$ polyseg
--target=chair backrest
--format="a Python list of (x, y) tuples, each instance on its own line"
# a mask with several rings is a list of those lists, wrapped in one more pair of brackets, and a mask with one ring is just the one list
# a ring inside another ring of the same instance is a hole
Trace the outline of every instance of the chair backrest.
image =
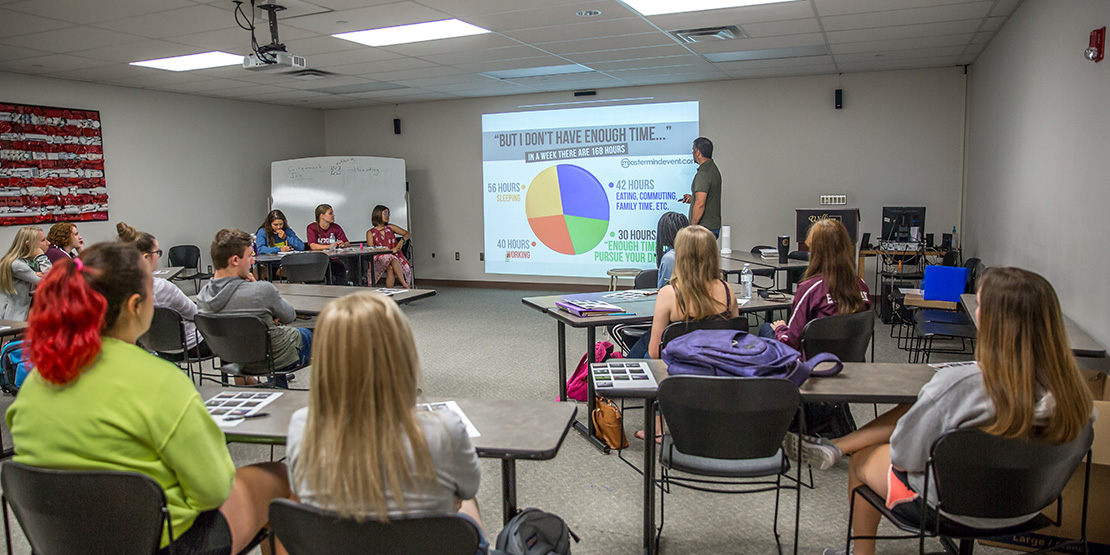
[(650, 269), (639, 272), (634, 279), (634, 289), (653, 289), (657, 287), (658, 279), (658, 269)]
[(941, 266), (956, 266), (959, 258), (959, 251), (953, 249), (944, 252), (942, 259)]
[(1093, 427), (1089, 423), (1076, 439), (1066, 444), (1054, 445), (1039, 441), (1001, 438), (976, 429), (964, 429), (948, 432), (932, 444), (931, 457), (937, 482), (936, 489), (941, 508), (947, 513), (969, 517), (996, 518), (1016, 517), (1034, 513), (1050, 505), (1057, 499), (1077, 467), (1090, 450), (1093, 440)]
[(810, 251), (798, 251), (793, 251), (788, 254), (788, 259), (804, 261), (810, 261)]
[(747, 332), (749, 330), (747, 316), (741, 315), (734, 318), (714, 318), (703, 320), (694, 320), (690, 321), (674, 322), (667, 326), (662, 333), (660, 351), (672, 340), (695, 330), (702, 329), (730, 329)]
[(659, 383), (658, 403), (675, 447), (683, 454), (721, 459), (746, 459), (770, 457), (778, 451), (788, 428), (797, 411), (800, 400), (798, 389), (791, 381), (778, 378), (749, 378), (683, 375), (669, 377)]
[(201, 252), (198, 246), (194, 245), (177, 245), (170, 248), (168, 253), (169, 263), (170, 266), (178, 266), (195, 269), (199, 271), (201, 262)]
[(288, 281), (293, 282), (322, 282), (325, 278), (329, 263), (329, 256), (323, 252), (310, 252), (286, 255), (281, 260), (281, 266)]
[(10, 461), (3, 464), (0, 476), (4, 499), (10, 503), (34, 553), (56, 555), (95, 553), (124, 553), (145, 554), (158, 553), (163, 529), (168, 520), (165, 495), (158, 483), (148, 476), (132, 472), (58, 470), (33, 467)]
[(967, 286), (965, 290), (966, 293), (975, 293), (978, 278), (982, 270), (982, 264), (980, 258), (970, 258), (965, 261), (964, 266), (967, 270)]
[(874, 333), (874, 311), (865, 310), (859, 313), (818, 318), (807, 323), (803, 329), (801, 340), (801, 349), (807, 359), (824, 352), (835, 354), (843, 362), (866, 362), (865, 355)]
[(385, 522), (372, 519), (359, 520), (284, 499), (271, 501), (269, 512), (272, 531), (291, 555), (337, 555), (379, 552), (394, 555), (474, 555), (479, 544), (479, 532), (471, 522), (459, 516), (447, 515), (396, 518)]
[(171, 309), (162, 307), (155, 307), (150, 327), (145, 334), (139, 338), (139, 343), (147, 349), (157, 352), (174, 352), (186, 349), (181, 316)]
[(225, 363), (252, 364), (271, 362), (270, 354), (271, 346), (268, 326), (260, 316), (241, 314), (208, 314), (198, 313), (194, 318), (194, 323), (212, 352)]

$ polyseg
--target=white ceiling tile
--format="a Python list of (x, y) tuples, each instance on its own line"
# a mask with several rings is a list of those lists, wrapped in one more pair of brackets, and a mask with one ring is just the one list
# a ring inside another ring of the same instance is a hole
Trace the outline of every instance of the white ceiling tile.
[(465, 73), (452, 75), (420, 78), (403, 80), (401, 79), (394, 79), (390, 82), (408, 87), (415, 88), (448, 87), (465, 87), (475, 88), (489, 83), (493, 79), (479, 74)]
[(228, 79), (207, 79), (205, 80), (179, 84), (154, 86), (154, 88), (178, 92), (191, 93), (196, 93), (222, 90), (250, 86), (254, 86), (254, 83), (239, 81)]
[(976, 32), (981, 22), (977, 20), (967, 20), (939, 23), (935, 23), (866, 29), (825, 32), (830, 44), (849, 42), (855, 42), (944, 35), (962, 34)]
[(133, 62), (198, 53), (204, 51), (198, 47), (155, 40), (144, 40), (146, 41), (79, 51), (82, 57), (115, 62)]
[(488, 49), (521, 45), (518, 41), (495, 33), (476, 35), (387, 46), (381, 49), (407, 56), (423, 56), (475, 49)]
[(794, 67), (740, 70), (729, 72), (729, 76), (736, 79), (748, 79), (774, 77), (801, 76), (829, 74), (838, 72), (832, 64), (821, 66), (806, 66)]
[(193, 4), (185, 0), (28, 0), (5, 4), (5, 8), (36, 15), (81, 24), (87, 24), (191, 6)]
[(906, 9), (960, 4), (974, 2), (979, 0), (813, 0), (819, 15), (823, 17), (838, 15), (868, 13), (896, 9)]
[(530, 46), (519, 45), (500, 48), (477, 50), (465, 50), (449, 53), (421, 56), (423, 60), (442, 65), (455, 65), (491, 61), (516, 59), (548, 55), (546, 52)]
[(753, 38), (783, 35), (790, 35), (808, 33), (819, 33), (821, 29), (816, 18), (806, 18), (793, 20), (758, 23), (744, 24), (741, 29), (750, 37), (755, 37)]
[(709, 42), (689, 45), (690, 49), (702, 54), (711, 53), (757, 50), (803, 46), (823, 46), (825, 42), (823, 35), (819, 33), (810, 34), (792, 35), (771, 37)]
[(685, 65), (703, 65), (709, 63), (699, 57), (691, 54), (685, 55), (657, 57), (592, 63), (588, 66), (599, 71), (605, 71), (631, 69), (640, 69), (666, 67)]
[(651, 22), (665, 30), (685, 29), (737, 24), (742, 26), (746, 24), (812, 18), (816, 16), (808, 0), (765, 5), (682, 13), (648, 17)]
[(483, 62), (468, 64), (461, 64), (454, 67), (465, 72), (478, 73), (493, 71), (564, 65), (568, 63), (565, 59), (553, 56), (541, 56), (531, 58), (507, 60)]
[(93, 68), (109, 64), (106, 62), (62, 54), (54, 54), (45, 56), (0, 62), (0, 70), (5, 70), (20, 73), (42, 74), (63, 72), (74, 70)]
[(967, 20), (980, 20), (986, 16), (994, 1), (977, 2), (925, 8), (891, 10), (860, 14), (823, 17), (821, 21), (826, 31), (835, 31), (933, 23)]
[(234, 98), (243, 98), (250, 97), (254, 95), (284, 92), (287, 90), (282, 87), (271, 85), (264, 85), (260, 84), (250, 86), (208, 91), (208, 94), (216, 96)]
[(651, 58), (657, 58), (667, 56), (675, 56), (690, 55), (691, 51), (682, 46), (676, 45), (648, 47), (570, 54), (564, 56), (574, 62), (587, 65), (602, 62)]
[(965, 50), (964, 54), (978, 54), (982, 52), (985, 48), (985, 44), (972, 44), (967, 46)]
[(969, 43), (974, 35), (970, 34), (948, 35), (899, 39), (845, 43), (829, 45), (834, 55), (862, 52), (879, 53), (883, 52), (924, 48), (935, 48), (951, 46), (961, 46)]
[(977, 58), (979, 54), (968, 54), (961, 57), (957, 62), (958, 65), (968, 65), (973, 63)]
[(328, 67), (328, 71), (346, 75), (364, 75), (370, 73), (396, 71), (429, 67), (438, 67), (437, 64), (423, 60), (405, 57), (398, 57), (392, 59), (375, 61), (355, 64), (348, 64)]
[(651, 32), (656, 32), (655, 28), (645, 20), (638, 17), (595, 21), (588, 21), (583, 23), (549, 26), (507, 31), (502, 31), (505, 35), (530, 44), (561, 41), (589, 39), (599, 37), (626, 35)]
[(446, 14), (410, 1), (372, 6), (288, 19), (282, 24), (328, 35), (346, 32), (380, 28), (446, 19), (451, 17)]
[(425, 91), (420, 89), (411, 88), (407, 89), (398, 89), (352, 93), (348, 93), (341, 96), (357, 98), (375, 98), (390, 97), (412, 95), (429, 93), (429, 91)]
[(302, 82), (295, 77), (276, 72), (261, 72), (245, 70), (241, 68), (231, 68), (238, 70), (231, 78), (239, 81), (243, 81), (258, 84), (263, 84), (283, 86), (293, 83), (297, 83)]
[(313, 90), (352, 85), (360, 85), (374, 83), (371, 80), (347, 75), (337, 75), (319, 79), (311, 79), (303, 80), (294, 78), (282, 85), (292, 89), (303, 90)]
[(16, 60), (26, 58), (39, 57), (51, 54), (45, 51), (9, 46), (0, 47), (0, 60)]
[(36, 33), (69, 27), (73, 25), (72, 23), (46, 18), (5, 9), (0, 9), (0, 37), (8, 37)]
[[(554, 5), (568, 5), (581, 3), (585, 0), (417, 0), (422, 4), (458, 17), (548, 7)], [(585, 8), (576, 8), (580, 10)]]
[[(464, 18), (468, 22), (498, 32), (535, 28), (542, 26), (555, 26), (579, 24), (587, 21), (593, 23), (606, 20), (633, 17), (637, 14), (616, 0), (603, 0), (599, 1), (578, 3), (571, 5), (551, 5), (530, 9), (490, 13)], [(596, 17), (586, 19), (576, 15), (576, 11), (593, 10), (602, 12)]]
[[(230, 28), (175, 36), (168, 41), (204, 48), (208, 50), (217, 50), (245, 54), (250, 51), (250, 32), (236, 26)], [(289, 27), (281, 26), (280, 31), (281, 42), (288, 44), (292, 41), (305, 38), (318, 36), (311, 32)], [(289, 49), (300, 56), (302, 52)], [(340, 40), (327, 37), (335, 41)], [(268, 43), (268, 38), (263, 41)], [(261, 41), (264, 37), (259, 36)]]
[(455, 68), (446, 66), (437, 66), (433, 67), (402, 70), (367, 74), (368, 77), (377, 80), (391, 82), (394, 80), (408, 80), (429, 77), (436, 77), (461, 74), (465, 72)]
[(210, 80), (206, 77), (190, 72), (174, 72), (138, 67), (134, 75), (121, 78), (106, 79), (108, 83), (127, 86), (146, 87), (161, 86)]
[[(282, 37), (282, 41), (286, 46), (289, 52), (306, 57), (352, 50), (365, 50), (369, 49), (364, 45), (324, 35), (311, 34), (303, 38), (286, 40)], [(307, 31), (298, 30), (299, 33), (311, 33)], [(249, 35), (246, 35), (247, 43), (249, 46)]]
[(971, 41), (972, 44), (988, 44), (995, 34), (993, 31), (986, 31), (984, 32), (976, 33)]
[(29, 35), (0, 39), (0, 43), (27, 48), (43, 50), (58, 53), (76, 52), (96, 48), (143, 41), (143, 37), (90, 27), (79, 26), (70, 28), (43, 32)]
[(51, 77), (97, 82), (107, 82), (113, 79), (120, 79), (135, 76), (141, 71), (150, 69), (132, 66), (125, 64), (111, 64), (93, 68), (75, 69), (70, 69), (50, 74)]
[(998, 16), (1007, 17), (1015, 11), (1022, 1), (1023, 0), (998, 0), (996, 4), (989, 14), (992, 16)]
[(865, 52), (836, 55), (835, 59), (838, 64), (864, 62), (884, 60), (906, 60), (918, 58), (935, 58), (948, 56), (956, 57), (964, 53), (965, 47), (961, 46), (890, 51), (878, 53), (872, 52)]
[(236, 27), (232, 13), (208, 5), (194, 5), (190, 7), (96, 23), (96, 27), (152, 38), (162, 38), (199, 32), (226, 29)]
[(306, 62), (309, 68), (318, 68), (330, 70), (335, 67), (353, 64), (361, 64), (401, 58), (400, 55), (380, 49), (362, 46), (356, 49), (306, 56)]
[(572, 74), (541, 76), (513, 79), (511, 81), (521, 86), (544, 88), (558, 86), (604, 86), (608, 84), (615, 84), (616, 80), (607, 75), (596, 73), (582, 73), (578, 74)]
[(291, 91), (287, 91), (268, 93), (264, 93), (253, 95), (254, 99), (262, 101), (290, 100), (315, 99), (330, 96), (335, 96), (324, 93), (300, 90)]
[(666, 68), (640, 69), (635, 69), (623, 71), (616, 71), (610, 72), (610, 74), (621, 79), (647, 75), (674, 75), (697, 74), (715, 74), (723, 76), (722, 72), (711, 65), (705, 66), (682, 66)]
[(947, 67), (959, 65), (957, 57), (944, 57), (940, 58), (926, 58), (907, 60), (888, 60), (880, 59), (870, 62), (862, 62), (846, 64), (838, 64), (838, 68), (843, 72), (883, 71), (935, 67)]
[(819, 56), (796, 58), (789, 58), (712, 63), (712, 66), (727, 73), (747, 70), (777, 68), (812, 66), (831, 66), (833, 62), (832, 56)]
[(536, 45), (537, 47), (557, 55), (635, 48), (655, 46), (667, 46), (677, 44), (674, 38), (662, 33), (655, 32), (613, 37), (600, 37), (592, 39), (547, 43)]
[(987, 17), (980, 30), (987, 31), (996, 31), (1001, 28), (1004, 23), (1006, 19), (1005, 17)]

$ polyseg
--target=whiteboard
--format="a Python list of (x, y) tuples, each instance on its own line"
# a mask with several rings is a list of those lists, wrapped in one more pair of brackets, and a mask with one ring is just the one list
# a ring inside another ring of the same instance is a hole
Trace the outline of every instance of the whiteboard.
[(307, 241), (306, 227), (315, 221), (315, 208), (320, 204), (330, 204), (336, 214), (336, 223), (342, 227), (351, 241), (363, 241), (366, 231), (372, 227), (371, 219), (373, 207), (380, 204), (390, 207), (390, 223), (410, 230), (406, 194), (405, 159), (364, 156), (337, 156), (304, 158), (271, 162), (271, 207), (284, 212), (289, 220), (287, 224), (303, 240)]

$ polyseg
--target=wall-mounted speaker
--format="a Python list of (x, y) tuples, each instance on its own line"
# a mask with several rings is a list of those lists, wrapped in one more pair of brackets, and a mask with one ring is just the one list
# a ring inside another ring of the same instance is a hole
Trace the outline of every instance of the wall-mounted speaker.
[(835, 98), (834, 103), (835, 109), (843, 109), (843, 90), (839, 88), (835, 90)]
[(394, 132), (395, 134), (400, 135), (401, 133), (401, 121), (398, 117), (393, 120), (393, 124)]

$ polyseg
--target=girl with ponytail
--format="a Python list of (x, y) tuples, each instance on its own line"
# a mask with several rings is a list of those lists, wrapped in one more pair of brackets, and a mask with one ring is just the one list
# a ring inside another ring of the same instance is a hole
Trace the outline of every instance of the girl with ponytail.
[[(80, 258), (60, 260), (38, 287), (27, 336), (30, 359), (34, 367), (5, 416), (15, 444), (15, 461), (46, 468), (132, 471), (150, 476), (163, 487), (172, 521), (175, 553), (232, 553), (242, 550), (266, 523), (268, 501), (289, 495), (286, 469), (281, 463), (266, 463), (234, 469), (223, 434), (209, 414), (198, 392), (180, 369), (143, 351), (134, 343), (150, 326), (154, 303), (151, 272), (133, 243), (102, 243), (84, 250)], [(162, 548), (171, 542), (168, 531), (163, 531)]]

